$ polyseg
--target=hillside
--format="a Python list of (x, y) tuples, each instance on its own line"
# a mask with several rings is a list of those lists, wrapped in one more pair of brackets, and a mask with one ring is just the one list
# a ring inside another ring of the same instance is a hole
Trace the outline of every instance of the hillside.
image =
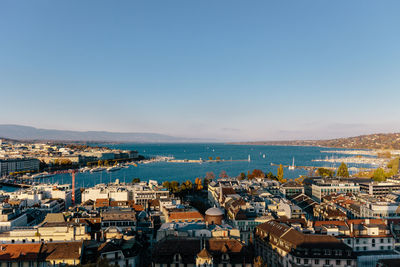
[(239, 144), (266, 145), (282, 145), (305, 146), (314, 146), (331, 147), (338, 148), (361, 149), (389, 149), (400, 150), (400, 133), (389, 133), (385, 134), (377, 134), (363, 135), (354, 137), (342, 138), (326, 140), (305, 140), (283, 141), (268, 141), (246, 142), (236, 143)]
[(184, 138), (154, 133), (123, 133), (117, 132), (95, 131), (71, 131), (63, 130), (43, 129), (26, 126), (16, 125), (0, 125), (0, 138), (19, 140), (33, 140), (56, 141), (78, 141), (101, 142), (136, 142), (143, 143), (147, 142), (152, 143), (197, 142), (211, 141), (210, 140), (206, 140), (190, 138)]

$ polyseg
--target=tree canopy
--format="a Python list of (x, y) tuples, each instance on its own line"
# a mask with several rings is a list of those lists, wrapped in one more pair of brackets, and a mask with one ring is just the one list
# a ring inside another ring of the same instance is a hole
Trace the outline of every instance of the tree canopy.
[(337, 172), (336, 176), (340, 177), (344, 177), (348, 178), (349, 177), (349, 173), (347, 165), (346, 165), (343, 161), (337, 170)]

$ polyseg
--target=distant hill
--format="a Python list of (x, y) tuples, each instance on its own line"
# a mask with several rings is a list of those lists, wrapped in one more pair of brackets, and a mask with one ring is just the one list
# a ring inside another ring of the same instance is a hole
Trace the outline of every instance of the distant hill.
[(400, 150), (400, 133), (389, 133), (385, 134), (375, 134), (363, 135), (354, 137), (342, 138), (326, 140), (305, 140), (283, 141), (268, 141), (246, 142), (241, 142), (236, 144), (266, 145), (276, 145), (299, 146), (314, 146), (329, 147), (338, 148), (361, 149), (389, 149)]
[(3, 138), (17, 140), (33, 140), (56, 141), (72, 141), (95, 142), (133, 142), (144, 143), (148, 142), (151, 143), (196, 142), (210, 142), (214, 140), (183, 138), (160, 134), (154, 133), (124, 133), (118, 132), (96, 131), (68, 131), (64, 130), (42, 129), (27, 126), (15, 125), (0, 125), (0, 138)]

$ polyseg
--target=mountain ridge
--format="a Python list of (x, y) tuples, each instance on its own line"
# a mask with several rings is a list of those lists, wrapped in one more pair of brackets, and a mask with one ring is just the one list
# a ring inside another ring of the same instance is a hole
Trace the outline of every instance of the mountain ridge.
[[(184, 142), (203, 142), (205, 141), (210, 142), (211, 140), (205, 139), (177, 137), (164, 134), (141, 132), (120, 132), (98, 131), (77, 131), (67, 130), (45, 129), (27, 126), (12, 124), (0, 124), (0, 138), (20, 140), (54, 141), (71, 141), (94, 142), (134, 142), (143, 143), (147, 142), (152, 143), (171, 143), (175, 142), (179, 143)], [(214, 142), (217, 140), (212, 140)]]
[(336, 148), (359, 149), (385, 149), (400, 150), (400, 133), (378, 133), (376, 134), (369, 134), (356, 136), (322, 140), (299, 140), (277, 141), (265, 141), (243, 142), (236, 142), (232, 144), (255, 145), (266, 145), (299, 146), (312, 146), (329, 147)]

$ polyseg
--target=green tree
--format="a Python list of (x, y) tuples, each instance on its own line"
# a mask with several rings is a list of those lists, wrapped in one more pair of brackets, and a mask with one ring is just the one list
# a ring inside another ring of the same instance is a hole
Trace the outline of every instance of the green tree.
[(399, 171), (399, 167), (400, 159), (399, 157), (397, 157), (393, 159), (388, 163), (387, 167), (390, 169), (391, 169), (391, 175), (397, 175)]
[(374, 179), (372, 180), (379, 181), (384, 181), (386, 180), (386, 176), (385, 171), (381, 168), (377, 168), (374, 172), (372, 178)]
[(280, 166), (278, 168), (277, 173), (277, 177), (278, 181), (282, 181), (283, 180), (284, 174), (283, 166), (281, 163)]
[(171, 185), (169, 181), (166, 181), (162, 183), (162, 186), (166, 188), (171, 191)]
[(170, 182), (170, 186), (172, 191), (173, 192), (175, 193), (179, 191), (179, 182), (175, 181), (171, 181), (173, 182)]
[(266, 178), (273, 180), (277, 180), (277, 176), (275, 176), (272, 172), (268, 172), (266, 175)]
[(344, 177), (348, 178), (349, 177), (349, 173), (347, 165), (343, 162), (342, 162), (337, 171), (337, 172), (336, 176), (340, 177)]
[(317, 169), (317, 171), (318, 175), (324, 177), (333, 177), (334, 175), (334, 171), (326, 168), (321, 168), (323, 167)]

